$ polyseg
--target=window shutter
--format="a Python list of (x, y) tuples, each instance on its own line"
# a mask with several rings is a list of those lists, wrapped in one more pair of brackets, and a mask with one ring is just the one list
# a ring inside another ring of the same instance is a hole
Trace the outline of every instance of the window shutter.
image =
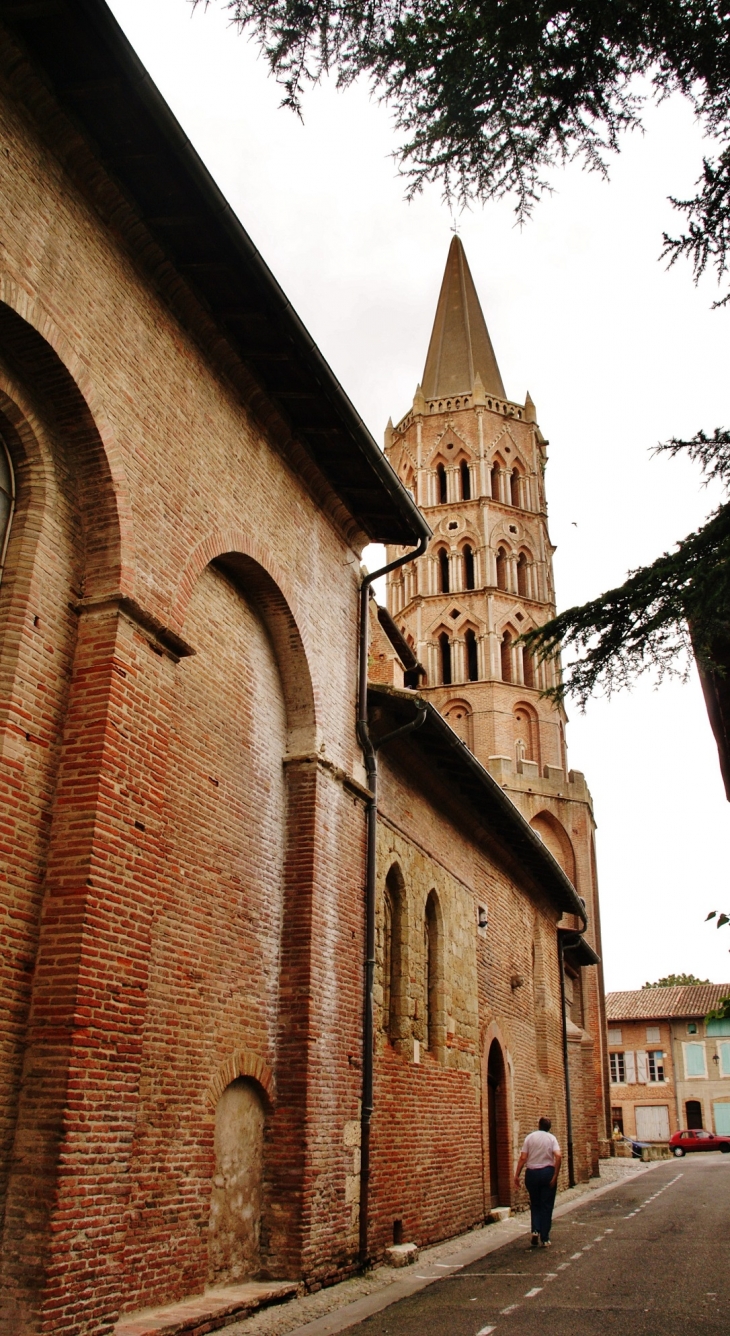
[(721, 1043), (717, 1045), (720, 1058), (720, 1069), (722, 1077), (730, 1077), (730, 1043)]
[(633, 1051), (626, 1051), (624, 1056), (625, 1066), (625, 1082), (631, 1084), (636, 1083), (636, 1072), (635, 1055)]
[(687, 1077), (702, 1077), (706, 1076), (705, 1056), (703, 1043), (690, 1043), (683, 1044), (685, 1059), (685, 1072)]
[(648, 1078), (648, 1064), (647, 1053), (644, 1051), (636, 1051), (636, 1078), (639, 1083), (647, 1084)]

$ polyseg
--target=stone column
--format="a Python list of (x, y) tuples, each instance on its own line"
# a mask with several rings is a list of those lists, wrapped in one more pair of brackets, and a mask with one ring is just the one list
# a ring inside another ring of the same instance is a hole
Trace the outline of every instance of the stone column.
[(451, 642), (452, 666), (452, 682), (455, 684), (465, 682), (467, 677), (466, 670), (466, 663), (465, 640), (461, 638), (454, 637)]

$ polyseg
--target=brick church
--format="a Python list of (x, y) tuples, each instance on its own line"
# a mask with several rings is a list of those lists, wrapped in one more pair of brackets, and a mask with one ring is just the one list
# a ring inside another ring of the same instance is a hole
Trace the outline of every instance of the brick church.
[[(543, 477), (546, 447), (531, 404), (507, 400), (460, 241), (452, 242), (421, 387), (381, 451), (101, 0), (17, 0), (0, 6), (0, 811), (2, 1336), (123, 1336), (139, 1310), (208, 1295), (212, 1313), (246, 1280), (328, 1283), (381, 1256), (394, 1240), (428, 1244), (483, 1222), (495, 1205), (516, 1205), (511, 1175), (523, 1134), (547, 1111), (565, 1151), (563, 1178), (587, 1179), (606, 1150), (607, 1085), (592, 809), (583, 777), (567, 768), (563, 716), (541, 697), (547, 670), (526, 660), (518, 636), (554, 608)], [(386, 545), (388, 607), (378, 607), (360, 559), (367, 542)]]

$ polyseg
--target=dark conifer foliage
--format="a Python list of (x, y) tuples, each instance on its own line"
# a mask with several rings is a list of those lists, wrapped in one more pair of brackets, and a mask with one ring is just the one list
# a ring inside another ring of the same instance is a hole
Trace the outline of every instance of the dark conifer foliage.
[(256, 38), (284, 92), (284, 103), (299, 112), (304, 89), (330, 71), (342, 87), (363, 75), (391, 107), (402, 141), (397, 156), (413, 194), (429, 181), (441, 182), (447, 197), (458, 203), (514, 195), (518, 216), (524, 219), (547, 184), (547, 171), (554, 165), (577, 157), (589, 168), (605, 173), (607, 156), (618, 149), (620, 132), (640, 127), (643, 103), (677, 90), (687, 97), (720, 155), (706, 160), (695, 199), (672, 202), (687, 215), (687, 231), (676, 238), (665, 237), (665, 253), (671, 261), (686, 254), (698, 276), (709, 264), (726, 273), (730, 224), (730, 10), (722, 0), (578, 0), (569, 3), (503, 0), (220, 0), (237, 27)]
[[(632, 571), (624, 584), (579, 607), (569, 609), (523, 637), (526, 644), (540, 658), (550, 657), (561, 650), (576, 650), (576, 657), (567, 663), (561, 683), (550, 693), (560, 699), (569, 694), (582, 705), (597, 690), (611, 691), (630, 684), (640, 673), (654, 669), (659, 679), (666, 674), (686, 674), (693, 654), (703, 669), (724, 678), (730, 665), (730, 502), (717, 509), (704, 526), (681, 541), (673, 552), (663, 554), (648, 566)], [(673, 455), (682, 452), (701, 464), (706, 481), (717, 479), (730, 488), (730, 432), (718, 428), (710, 438), (702, 431), (689, 441), (673, 439), (657, 448)]]

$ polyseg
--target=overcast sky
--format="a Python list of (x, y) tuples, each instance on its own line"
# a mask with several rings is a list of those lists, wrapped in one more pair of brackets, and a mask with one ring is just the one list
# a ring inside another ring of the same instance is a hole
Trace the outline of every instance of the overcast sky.
[[(646, 134), (629, 136), (607, 182), (574, 166), (553, 176), (554, 190), (520, 231), (508, 203), (473, 209), (458, 221), (509, 398), (522, 402), (530, 390), (550, 449), (547, 482), (559, 608), (584, 600), (621, 581), (628, 569), (649, 561), (701, 522), (720, 496), (700, 487), (698, 471), (684, 463), (649, 457), (656, 441), (730, 423), (727, 368), (730, 310), (710, 310), (716, 290), (711, 280), (695, 289), (685, 264), (668, 272), (659, 261), (662, 232), (678, 226), (667, 195), (688, 196), (700, 171), (702, 142), (687, 105), (677, 98), (648, 113)], [(279, 106), (281, 95), (252, 44), (233, 31), (219, 2), (192, 13), (188, 0), (110, 0), (112, 11), (376, 438), (408, 409), (421, 375), (453, 222), (435, 187), (409, 205), (391, 155), (397, 143), (388, 112), (360, 85), (340, 95), (329, 85), (307, 95), (303, 124)], [(584, 716), (572, 708), (568, 738), (570, 765), (586, 773), (596, 809), (605, 970), (608, 989), (637, 987), (670, 972), (690, 971), (718, 982), (730, 980), (730, 932), (703, 923), (710, 908), (730, 908), (726, 855), (730, 812), (698, 683), (694, 675), (687, 684), (638, 685), (633, 692), (590, 704)]]

